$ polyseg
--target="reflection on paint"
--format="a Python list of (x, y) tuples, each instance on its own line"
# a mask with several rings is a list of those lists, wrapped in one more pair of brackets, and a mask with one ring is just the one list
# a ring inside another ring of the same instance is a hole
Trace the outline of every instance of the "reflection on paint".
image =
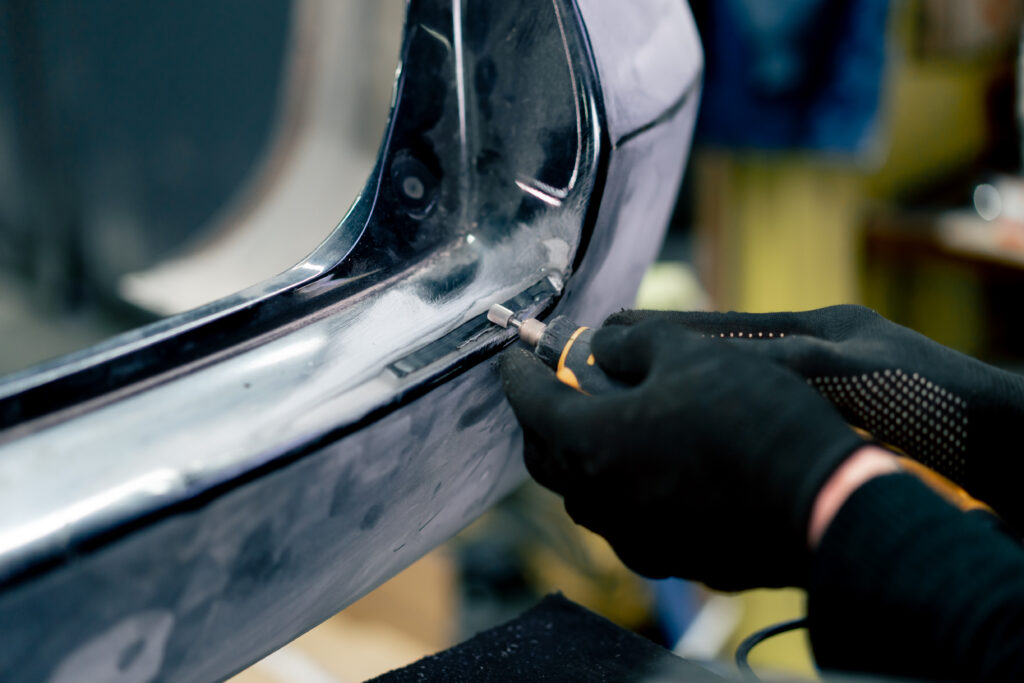
[(30, 523), (19, 526), (0, 535), (0, 556), (36, 542), (63, 529), (72, 527), (83, 520), (100, 514), (105, 510), (115, 510), (121, 512), (132, 507), (132, 502), (142, 500), (152, 502), (152, 497), (161, 497), (181, 487), (181, 476), (172, 469), (162, 469), (151, 472), (51, 513)]
[(246, 364), (247, 370), (253, 370), (277, 365), (282, 363), (313, 354), (321, 349), (326, 344), (325, 336), (319, 335), (308, 338), (303, 338), (285, 343), (281, 343), (279, 347), (261, 350), (252, 361)]
[(558, 207), (562, 205), (562, 200), (537, 188), (531, 186), (521, 181), (518, 180), (514, 182), (520, 189), (534, 197), (553, 207)]
[(163, 662), (166, 644), (175, 622), (174, 616), (168, 610), (146, 610), (122, 620), (109, 629), (87, 641), (65, 657), (49, 679), (49, 683), (76, 683), (80, 681), (104, 681), (110, 683), (148, 683), (156, 678)]

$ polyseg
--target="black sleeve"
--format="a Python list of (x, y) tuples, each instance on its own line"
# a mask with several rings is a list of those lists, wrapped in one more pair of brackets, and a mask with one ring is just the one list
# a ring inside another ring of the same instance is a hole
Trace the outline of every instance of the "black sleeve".
[(812, 579), (807, 596), (810, 638), (817, 662), (824, 669), (870, 672), (938, 680), (985, 681), (1024, 680), (1024, 550), (1016, 540), (999, 530), (991, 517), (980, 513), (964, 513), (951, 506), (909, 474), (882, 476), (860, 487), (841, 508), (825, 534), (815, 554)]

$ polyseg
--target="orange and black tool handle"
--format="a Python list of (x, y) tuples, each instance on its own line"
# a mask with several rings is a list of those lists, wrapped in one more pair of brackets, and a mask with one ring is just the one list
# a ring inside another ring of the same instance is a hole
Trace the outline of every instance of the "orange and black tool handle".
[(591, 351), (591, 342), (594, 332), (592, 328), (580, 326), (563, 316), (559, 316), (550, 322), (539, 340), (535, 352), (545, 363), (554, 369), (559, 380), (585, 394), (592, 395), (620, 388), (624, 385), (609, 377), (598, 366)]

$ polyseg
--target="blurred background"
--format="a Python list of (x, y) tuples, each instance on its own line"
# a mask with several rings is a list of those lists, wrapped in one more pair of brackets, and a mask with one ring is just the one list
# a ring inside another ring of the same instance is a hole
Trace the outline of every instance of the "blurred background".
[[(301, 260), (337, 225), (369, 174), (386, 120), (404, 13), (403, 0), (229, 0), (164, 4), (126, 0), (0, 0), (0, 375), (14, 372), (166, 315), (189, 309), (259, 282)], [(806, 309), (841, 303), (862, 303), (945, 344), (1013, 370), (1024, 368), (1024, 178), (1021, 167), (1024, 82), (1020, 0), (693, 0), (707, 59), (701, 115), (685, 181), (660, 261), (651, 268), (638, 297), (639, 307), (762, 311)], [(357, 681), (413, 661), (514, 616), (553, 589), (691, 658), (729, 657), (738, 640), (758, 627), (800, 614), (803, 600), (798, 591), (757, 591), (737, 596), (717, 595), (683, 582), (648, 582), (624, 569), (604, 541), (572, 525), (556, 497), (530, 483), (456, 538), (330, 621), (239, 675), (238, 681)], [(754, 665), (814, 675), (804, 638), (799, 632), (768, 642), (751, 657)], [(675, 542), (685, 543), (688, 520), (681, 520)]]

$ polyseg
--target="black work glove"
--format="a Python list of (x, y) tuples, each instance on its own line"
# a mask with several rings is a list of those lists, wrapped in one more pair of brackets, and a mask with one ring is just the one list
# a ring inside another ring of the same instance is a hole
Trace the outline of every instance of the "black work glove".
[(811, 509), (821, 486), (844, 459), (865, 443), (828, 403), (789, 370), (665, 322), (652, 322), (629, 328), (614, 327), (598, 330), (591, 347), (599, 367), (629, 387), (589, 397), (558, 381), (552, 371), (525, 349), (513, 348), (501, 357), (503, 386), (524, 430), (526, 467), (538, 482), (564, 496), (567, 513), (577, 522), (605, 537), (628, 567), (651, 578), (674, 576), (701, 581), (722, 590), (805, 585), (809, 571), (808, 528)]
[(1024, 377), (991, 366), (943, 346), (862, 306), (844, 305), (797, 313), (746, 314), (734, 313), (625, 311), (612, 315), (605, 324), (628, 325), (652, 319), (675, 322), (699, 334), (727, 339), (732, 345), (770, 358), (798, 373), (841, 410), (846, 419), (949, 478), (991, 506), (1019, 529), (1024, 521), (1024, 504), (1019, 492), (1024, 482), (1024, 467), (1019, 430), (1024, 426)]

